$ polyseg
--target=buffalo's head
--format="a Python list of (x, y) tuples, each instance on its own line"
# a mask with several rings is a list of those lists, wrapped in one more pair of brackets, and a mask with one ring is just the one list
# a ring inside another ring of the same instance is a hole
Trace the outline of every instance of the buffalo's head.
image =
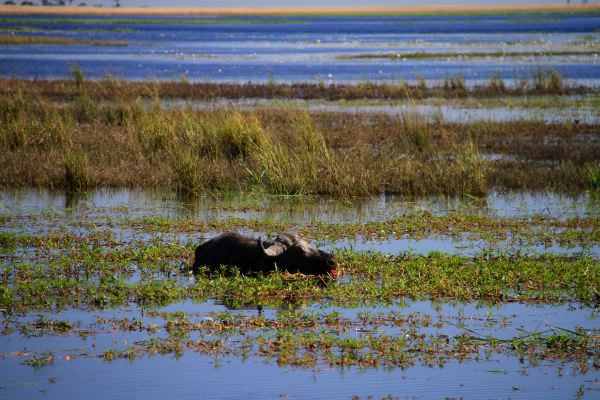
[(272, 242), (266, 242), (260, 241), (261, 246), (266, 256), (271, 259), (280, 267), (289, 270), (295, 270), (307, 275), (323, 275), (330, 274), (334, 279), (337, 275), (338, 263), (332, 254), (311, 247), (307, 241), (297, 234), (291, 233), (285, 233), (280, 235)]

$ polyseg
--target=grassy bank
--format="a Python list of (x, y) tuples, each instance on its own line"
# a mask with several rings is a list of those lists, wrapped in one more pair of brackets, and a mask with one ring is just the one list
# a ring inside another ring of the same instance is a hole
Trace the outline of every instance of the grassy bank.
[(366, 54), (344, 55), (337, 57), (342, 60), (355, 59), (378, 59), (401, 60), (414, 60), (438, 58), (471, 58), (502, 57), (532, 57), (555, 56), (593, 56), (599, 54), (599, 51), (591, 51), (582, 50), (578, 51), (556, 50), (549, 50), (545, 51), (498, 51), (480, 52), (476, 51), (456, 52), (425, 52), (403, 53), (378, 53)]
[[(535, 70), (531, 78), (520, 78), (508, 81), (496, 76), (492, 77), (486, 83), (468, 87), (463, 76), (449, 76), (441, 83), (428, 82), (422, 77), (412, 84), (399, 79), (396, 83), (383, 83), (367, 82), (356, 84), (329, 84), (323, 81), (315, 83), (280, 83), (273, 81), (266, 83), (232, 83), (190, 82), (186, 79), (166, 81), (128, 81), (112, 78), (97, 80), (85, 80), (85, 93), (92, 98), (110, 100), (114, 99), (161, 98), (174, 98), (198, 100), (205, 100), (222, 98), (301, 99), (346, 100), (378, 99), (387, 100), (395, 99), (412, 101), (429, 97), (448, 98), (463, 98), (467, 97), (488, 98), (503, 96), (526, 97), (550, 94), (583, 94), (598, 93), (594, 88), (570, 86), (565, 84), (560, 74), (556, 70), (539, 68)], [(52, 98), (58, 100), (71, 100), (81, 94), (80, 88), (73, 84), (72, 79), (44, 80), (31, 80), (0, 78), (0, 94), (14, 95), (23, 92)]]
[(268, 24), (299, 24), (306, 23), (306, 21), (279, 19), (233, 19), (229, 18), (225, 19), (170, 19), (162, 18), (140, 19), (128, 19), (124, 18), (114, 19), (72, 18), (5, 18), (0, 20), (1, 24), (18, 24), (51, 25), (55, 24), (76, 25), (209, 25), (220, 24), (243, 25)]
[(98, 40), (86, 39), (64, 38), (58, 37), (36, 36), (1, 35), (0, 36), (0, 45), (36, 45), (40, 44), (51, 45), (55, 44), (58, 45), (77, 45), (100, 46), (127, 46), (127, 41)]
[[(493, 187), (506, 188), (550, 189), (560, 191), (582, 190), (592, 186), (600, 153), (597, 126), (576, 123), (552, 124), (530, 121), (453, 124), (408, 112), (395, 116), (368, 114), (311, 113), (292, 109), (278, 108), (247, 112), (229, 109), (199, 111), (186, 106), (164, 109), (156, 92), (148, 101), (120, 98), (117, 84), (111, 102), (101, 101), (87, 93), (95, 93), (80, 73), (69, 85), (73, 97), (70, 101), (57, 103), (48, 97), (17, 90), (0, 98), (0, 167), (0, 184), (4, 186), (36, 186), (81, 189), (96, 186), (133, 186), (173, 188), (182, 193), (197, 194), (207, 190), (254, 189), (285, 195), (330, 194), (340, 196), (367, 195), (385, 192), (414, 195), (434, 193), (483, 195)], [(484, 154), (493, 154), (496, 161), (491, 161)]]

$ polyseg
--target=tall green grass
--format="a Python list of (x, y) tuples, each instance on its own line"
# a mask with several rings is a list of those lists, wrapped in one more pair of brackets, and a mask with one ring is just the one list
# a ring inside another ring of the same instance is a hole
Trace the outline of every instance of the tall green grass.
[(564, 87), (561, 75), (556, 70), (552, 68), (546, 69), (542, 68), (538, 68), (535, 72), (533, 78), (533, 86), (535, 91), (543, 93), (561, 93), (564, 91)]
[(600, 191), (600, 162), (590, 163), (590, 164), (586, 165), (585, 170), (586, 179), (587, 179), (588, 188), (595, 191)]
[[(243, 112), (235, 109), (195, 110), (188, 106), (164, 109), (155, 92), (154, 99), (130, 101), (120, 98), (110, 103), (101, 103), (86, 93), (88, 82), (83, 81), (80, 95), (68, 103), (54, 103), (44, 97), (20, 93), (10, 97), (0, 95), (0, 162), (19, 167), (0, 172), (0, 180), (3, 184), (62, 186), (75, 190), (97, 185), (168, 186), (183, 194), (195, 195), (207, 190), (264, 190), (278, 194), (307, 196), (317, 194), (329, 194), (339, 196), (370, 195), (384, 191), (409, 195), (434, 193), (482, 195), (495, 185), (502, 187), (578, 187), (595, 182), (585, 168), (599, 152), (595, 145), (577, 146), (570, 139), (574, 133), (586, 132), (587, 127), (579, 125), (556, 126), (530, 122), (502, 123), (491, 122), (454, 125), (437, 118), (406, 112), (398, 116), (368, 115), (312, 114), (306, 111), (285, 108)], [(479, 154), (483, 151), (510, 153), (550, 160), (561, 167), (552, 170), (534, 161), (527, 164), (527, 172), (520, 161), (488, 162)], [(540, 135), (558, 137), (558, 145), (539, 141)]]
[(67, 190), (74, 191), (79, 191), (87, 189), (91, 185), (90, 170), (87, 154), (71, 152), (66, 155), (64, 162), (65, 175), (64, 186)]
[(70, 146), (75, 129), (76, 122), (71, 115), (63, 113), (59, 106), (54, 103), (22, 93), (10, 98), (4, 97), (0, 99), (0, 143), (6, 150), (17, 149), (41, 149), (64, 148)]

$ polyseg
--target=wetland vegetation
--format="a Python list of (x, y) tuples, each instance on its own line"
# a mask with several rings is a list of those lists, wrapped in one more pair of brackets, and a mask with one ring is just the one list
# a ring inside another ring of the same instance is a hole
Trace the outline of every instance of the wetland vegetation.
[[(308, 195), (325, 194), (339, 196), (374, 195), (384, 192), (411, 195), (432, 193), (482, 195), (495, 188), (548, 189), (558, 191), (574, 191), (592, 188), (600, 154), (597, 125), (576, 120), (562, 123), (548, 123), (532, 120), (502, 122), (478, 121), (461, 124), (445, 122), (440, 115), (425, 116), (409, 111), (396, 115), (313, 112), (287, 107), (269, 107), (251, 110), (228, 108), (201, 110), (187, 105), (167, 106), (163, 92), (193, 91), (204, 87), (184, 82), (135, 84), (112, 80), (88, 82), (79, 68), (74, 66), (74, 80), (31, 82), (8, 80), (3, 86), (0, 107), (1, 134), (0, 181), (3, 186), (36, 186), (75, 189), (103, 186), (167, 187), (185, 194), (236, 189), (257, 190), (286, 195)], [(556, 93), (564, 90), (560, 76), (551, 71), (537, 75), (528, 85), (533, 92)], [(448, 95), (469, 93), (462, 80), (453, 77), (436, 89)], [(497, 80), (497, 91), (505, 91), (503, 81)], [(274, 89), (269, 86), (251, 86), (251, 90)], [(142, 93), (147, 97), (131, 101), (131, 97)], [(225, 85), (225, 90), (246, 88)], [(218, 85), (207, 86), (221, 90)]]
[[(117, 369), (121, 360), (141, 366), (154, 357), (180, 361), (191, 354), (217, 368), (236, 359), (248, 364), (257, 359), (279, 368), (308, 369), (314, 373), (330, 370), (351, 371), (407, 371), (418, 367), (453, 369), (454, 364), (477, 366), (491, 374), (513, 375), (510, 363), (495, 364), (502, 358), (519, 360), (520, 375), (548, 367), (558, 377), (592, 377), (600, 367), (599, 333), (594, 318), (600, 299), (599, 220), (588, 213), (566, 218), (528, 212), (508, 217), (480, 214), (475, 210), (432, 212), (415, 207), (412, 211), (386, 213), (372, 221), (346, 221), (333, 215), (330, 222), (282, 218), (257, 218), (258, 213), (302, 208), (303, 200), (277, 200), (273, 204), (245, 200), (233, 207), (215, 201), (217, 216), (211, 218), (186, 211), (178, 215), (165, 214), (161, 209), (95, 205), (85, 200), (64, 209), (20, 206), (8, 196), (1, 215), (0, 302), (3, 338), (23, 340), (32, 345), (2, 353), (3, 362), (40, 373), (47, 370), (63, 379), (59, 370), (69, 363), (109, 363), (105, 366)], [(225, 230), (252, 232), (270, 236), (286, 230), (298, 231), (334, 251), (340, 264), (338, 281), (278, 272), (246, 276), (230, 271), (202, 271), (193, 277), (189, 271), (195, 246), (204, 238)], [(486, 241), (486, 250), (453, 254), (432, 250), (420, 254), (398, 245), (393, 252), (357, 250), (345, 240), (383, 242), (405, 237), (417, 240), (435, 237), (472, 243)], [(591, 312), (574, 324), (538, 314), (555, 306), (559, 316)], [(568, 254), (552, 249), (557, 245), (580, 250)], [(241, 212), (245, 217), (218, 216), (218, 212)], [(548, 251), (538, 252), (527, 250), (541, 244)], [(57, 347), (45, 342), (50, 338), (65, 344)], [(593, 384), (584, 384), (582, 390), (594, 390)]]
[[(239, 65), (248, 74), (263, 56), (294, 68), (307, 64), (318, 78), (278, 81), (278, 72), (262, 83), (250, 75), (199, 82), (198, 75), (163, 81), (102, 79), (89, 80), (77, 64), (71, 64), (71, 79), (17, 79), (6, 65), (0, 90), (0, 396), (70, 398), (73, 388), (93, 387), (106, 398), (122, 396), (124, 388), (158, 398), (196, 394), (199, 386), (209, 395), (257, 397), (361, 397), (374, 387), (375, 397), (401, 393), (429, 398), (489, 396), (530, 399), (534, 393), (564, 398), (598, 394), (600, 335), (597, 321), (600, 304), (600, 138), (598, 90), (591, 57), (578, 64), (571, 55), (596, 54), (597, 40), (590, 28), (598, 8), (585, 8), (584, 31), (544, 45), (557, 25), (580, 26), (568, 13), (502, 18), (502, 24), (522, 24), (527, 34), (479, 38), (477, 18), (442, 18), (453, 33), (429, 54), (421, 51), (439, 38), (429, 33), (425, 43), (410, 39), (401, 45), (416, 65), (426, 57), (557, 57), (558, 63), (511, 69), (517, 58), (497, 63), (476, 60), (464, 69), (455, 69), (456, 60), (440, 61), (448, 74), (419, 76), (379, 69), (378, 62), (399, 68), (405, 63), (360, 59), (385, 49), (391, 55), (400, 44), (397, 38), (371, 42), (368, 37), (395, 37), (407, 27), (375, 21), (356, 40), (325, 41), (320, 18), (153, 18), (5, 17), (1, 22), (16, 66), (32, 54), (25, 44), (73, 33), (56, 46), (122, 39), (127, 47), (82, 55), (124, 67), (125, 79), (151, 59), (172, 78), (206, 56), (210, 62), (194, 68), (220, 74), (235, 56), (250, 61)], [(283, 232), (297, 232), (333, 254), (340, 263), (338, 280), (283, 273), (244, 275), (231, 268), (190, 273), (194, 247), (224, 230), (267, 239)], [(277, 39), (289, 40), (292, 59), (265, 52), (265, 23), (286, 23)], [(470, 108), (493, 110), (523, 108), (524, 118), (499, 120), (471, 118), (460, 111)], [(372, 82), (337, 79), (337, 73), (355, 65), (368, 68)], [(332, 75), (320, 57), (327, 53), (331, 60), (353, 53), (356, 60), (338, 60)], [(222, 43), (219, 28), (234, 34), (234, 29), (213, 24), (250, 25)], [(534, 109), (562, 112), (559, 119), (542, 119), (526, 113)], [(157, 203), (144, 198), (134, 205), (132, 192), (157, 190)], [(388, 105), (394, 113), (349, 108), (354, 105)], [(65, 64), (39, 75), (32, 62), (34, 76), (64, 76)], [(440, 109), (449, 105), (458, 109), (457, 118), (447, 119)], [(432, 23), (412, 20), (406, 24), (426, 32)], [(506, 193), (527, 192), (525, 207)], [(125, 379), (126, 384), (100, 378), (105, 371)], [(296, 65), (298, 47), (312, 54)], [(569, 205), (534, 200), (551, 195)], [(491, 44), (509, 52), (482, 54)], [(320, 381), (330, 385), (316, 394), (310, 392)], [(244, 52), (233, 51), (229, 42), (244, 43)], [(170, 393), (147, 392), (161, 383)], [(467, 36), (454, 28), (468, 21)], [(155, 42), (158, 31), (175, 33)], [(202, 44), (215, 42), (214, 57)], [(531, 34), (539, 24), (548, 35)], [(446, 200), (431, 205), (432, 193)], [(297, 391), (289, 383), (303, 377)], [(40, 50), (53, 55), (55, 45)], [(42, 55), (38, 64), (52, 63)]]
[(0, 35), (0, 45), (46, 45), (51, 44), (62, 45), (78, 45), (101, 46), (127, 46), (127, 42), (123, 41), (100, 40), (68, 38), (60, 37), (36, 36), (3, 35)]
[(395, 53), (358, 54), (338, 56), (341, 59), (376, 59), (381, 58), (393, 60), (420, 59), (445, 58), (474, 58), (497, 57), (503, 58), (506, 57), (531, 57), (554, 56), (594, 56), (600, 53), (598, 50), (549, 50), (547, 51), (487, 51), (445, 52), (441, 53), (431, 52)]

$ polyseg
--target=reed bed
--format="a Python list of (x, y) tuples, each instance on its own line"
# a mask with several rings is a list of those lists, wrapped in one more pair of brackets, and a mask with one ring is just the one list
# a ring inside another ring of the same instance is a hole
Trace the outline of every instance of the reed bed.
[[(280, 83), (273, 81), (265, 83), (234, 83), (190, 82), (184, 77), (177, 80), (132, 82), (110, 77), (98, 80), (91, 80), (86, 83), (86, 93), (93, 98), (109, 100), (116, 98), (129, 99), (158, 97), (203, 100), (226, 98), (305, 99), (344, 100), (371, 99), (389, 99), (410, 100), (431, 97), (450, 98), (471, 96), (476, 97), (503, 96), (526, 96), (550, 94), (579, 94), (596, 93), (595, 89), (564, 84), (559, 73), (555, 69), (540, 68), (535, 70), (531, 78), (524, 77), (507, 81), (497, 76), (492, 76), (489, 81), (475, 86), (467, 86), (463, 76), (449, 76), (442, 82), (427, 82), (425, 78), (419, 77), (415, 83), (411, 84), (403, 80), (392, 83), (365, 82), (357, 84), (330, 84), (323, 81), (318, 82)], [(0, 78), (0, 94), (14, 94), (20, 91), (63, 100), (71, 100), (80, 94), (79, 89), (73, 86), (71, 79), (46, 80), (28, 80), (8, 78)]]
[[(0, 96), (0, 166), (0, 184), (4, 186), (28, 186), (61, 187), (76, 190), (97, 186), (133, 186), (173, 188), (179, 192), (194, 195), (207, 190), (256, 189), (284, 195), (304, 195), (325, 194), (339, 196), (373, 195), (383, 192), (413, 195), (433, 193), (483, 195), (493, 188), (526, 188), (571, 191), (595, 186), (590, 174), (600, 156), (597, 126), (575, 123), (553, 124), (531, 121), (520, 121), (507, 123), (479, 122), (458, 125), (408, 112), (399, 115), (316, 113), (282, 107), (251, 111), (231, 109), (195, 110), (188, 106), (164, 108), (156, 91), (148, 100), (140, 99), (133, 101), (116, 96), (108, 103), (89, 95), (93, 90), (80, 71), (74, 68), (75, 81), (69, 83), (77, 94), (71, 101), (59, 102), (31, 91)], [(448, 90), (463, 91), (462, 81), (448, 83)], [(546, 87), (556, 84), (551, 80), (539, 84)], [(486, 154), (497, 155), (493, 162)]]

